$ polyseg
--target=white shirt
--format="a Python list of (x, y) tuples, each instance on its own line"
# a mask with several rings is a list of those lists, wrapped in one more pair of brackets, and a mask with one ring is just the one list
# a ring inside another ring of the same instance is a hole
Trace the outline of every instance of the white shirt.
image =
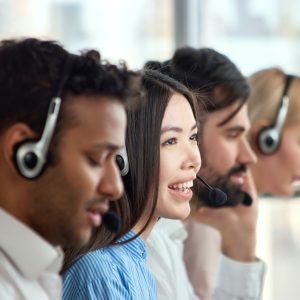
[(0, 300), (6, 300), (10, 299), (19, 300), (52, 300), (61, 299), (61, 292), (62, 286), (61, 279), (58, 273), (62, 265), (63, 255), (61, 250), (52, 246), (28, 227), (23, 224), (0, 208)]
[(184, 224), (188, 235), (184, 242), (184, 260), (187, 273), (196, 294), (201, 300), (211, 300), (216, 284), (218, 272), (220, 265), (221, 243), (221, 235), (219, 231), (210, 226), (194, 221), (190, 221)]
[[(177, 299), (192, 300), (198, 299), (193, 290), (188, 278), (183, 259), (183, 242), (187, 236), (183, 223), (181, 221), (169, 220), (164, 219), (159, 221), (152, 231), (146, 242), (149, 250), (148, 262), (150, 270), (152, 271), (157, 281), (158, 299), (161, 300)], [(263, 262), (259, 261), (252, 263), (241, 263), (222, 256), (220, 264), (219, 278), (215, 292), (214, 299), (219, 300), (256, 300), (261, 299), (265, 266)]]
[(187, 235), (186, 231), (181, 221), (175, 220), (160, 219), (151, 232), (150, 236), (147, 238), (146, 243), (148, 250), (148, 265), (156, 280), (157, 284), (157, 299), (180, 300), (194, 300), (198, 299), (195, 294), (187, 275), (183, 261), (183, 241), (186, 239)]

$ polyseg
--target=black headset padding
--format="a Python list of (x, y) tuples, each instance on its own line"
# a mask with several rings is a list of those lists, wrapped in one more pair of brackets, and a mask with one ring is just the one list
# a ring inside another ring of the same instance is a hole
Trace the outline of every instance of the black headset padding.
[(126, 176), (129, 172), (129, 166), (127, 152), (125, 147), (123, 148), (122, 148), (116, 156), (116, 162), (118, 166), (122, 177)]

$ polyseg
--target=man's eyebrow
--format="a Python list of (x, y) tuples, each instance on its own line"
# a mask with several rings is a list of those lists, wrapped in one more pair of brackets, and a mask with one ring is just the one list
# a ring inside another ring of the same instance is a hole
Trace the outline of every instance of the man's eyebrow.
[[(165, 133), (170, 131), (181, 132), (183, 131), (183, 129), (179, 127), (173, 126), (166, 126), (162, 128), (161, 131), (161, 135)], [(198, 124), (196, 123), (191, 127), (191, 131), (198, 127)]]
[(243, 126), (237, 125), (238, 126), (228, 127), (230, 128), (225, 128), (224, 131), (229, 132), (245, 132), (246, 130), (247, 129)]

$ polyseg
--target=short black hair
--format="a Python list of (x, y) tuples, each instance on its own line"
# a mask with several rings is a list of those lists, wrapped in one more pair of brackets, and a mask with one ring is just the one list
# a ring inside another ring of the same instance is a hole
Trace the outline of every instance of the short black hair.
[(189, 47), (178, 48), (171, 59), (161, 63), (154, 61), (150, 61), (145, 64), (145, 68), (155, 69), (176, 79), (184, 84), (198, 95), (206, 111), (211, 112), (226, 108), (237, 101), (241, 101), (239, 107), (229, 118), (233, 117), (249, 97), (250, 89), (246, 79), (232, 61), (224, 55), (210, 48), (201, 48), (197, 49)]
[[(70, 95), (92, 95), (111, 96), (125, 104), (132, 95), (131, 81), (133, 78), (133, 72), (128, 71), (125, 65), (119, 66), (101, 62), (100, 54), (96, 50), (92, 50), (84, 52), (79, 55), (71, 54), (61, 46), (58, 42), (47, 40), (41, 40), (33, 38), (16, 40), (4, 40), (0, 42), (0, 133), (6, 128), (15, 123), (20, 122), (25, 123), (40, 136), (44, 126), (49, 104), (56, 91), (56, 88), (62, 78), (63, 66), (67, 59), (71, 60), (71, 65), (68, 77), (62, 89), (62, 108), (60, 114), (64, 114), (64, 105), (73, 97), (67, 97)], [(61, 121), (59, 118), (56, 131), (55, 129), (54, 139), (61, 127)]]

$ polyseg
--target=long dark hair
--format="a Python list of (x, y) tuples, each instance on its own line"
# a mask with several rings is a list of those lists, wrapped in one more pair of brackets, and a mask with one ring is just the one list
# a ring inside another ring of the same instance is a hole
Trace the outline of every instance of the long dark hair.
[(56, 91), (56, 87), (61, 80), (63, 65), (67, 59), (72, 62), (66, 82), (63, 87), (62, 96), (62, 108), (60, 114), (64, 117), (59, 117), (53, 139), (55, 141), (61, 130), (66, 126), (68, 112), (65, 108), (74, 95), (82, 95), (109, 96), (125, 104), (130, 103), (133, 96), (137, 91), (134, 87), (135, 83), (136, 74), (128, 70), (124, 64), (117, 66), (101, 60), (100, 53), (95, 50), (86, 51), (79, 55), (71, 54), (64, 49), (58, 42), (30, 38), (18, 40), (6, 40), (0, 41), (0, 132), (15, 123), (22, 122), (26, 124), (39, 135), (42, 133), (50, 102)]
[[(160, 142), (161, 126), (165, 111), (171, 97), (175, 94), (180, 94), (184, 96), (190, 104), (196, 119), (197, 119), (194, 96), (184, 85), (173, 79), (159, 72), (151, 70), (145, 70), (142, 75), (142, 103), (134, 109), (127, 109), (127, 114), (128, 122), (126, 136), (126, 147), (130, 169), (129, 173), (124, 180), (125, 192), (121, 200), (116, 202), (122, 202), (124, 210), (120, 209), (119, 213), (121, 217), (122, 224), (121, 229), (117, 234), (113, 234), (108, 231), (102, 226), (94, 231), (92, 238), (89, 244), (83, 248), (79, 249), (68, 249), (65, 253), (65, 263), (63, 271), (69, 267), (81, 256), (89, 251), (108, 246), (119, 244), (118, 240), (131, 230), (141, 218), (146, 216), (145, 224), (137, 236), (143, 232), (151, 221), (156, 207), (158, 194), (160, 163)], [(120, 243), (130, 242), (127, 240)]]

